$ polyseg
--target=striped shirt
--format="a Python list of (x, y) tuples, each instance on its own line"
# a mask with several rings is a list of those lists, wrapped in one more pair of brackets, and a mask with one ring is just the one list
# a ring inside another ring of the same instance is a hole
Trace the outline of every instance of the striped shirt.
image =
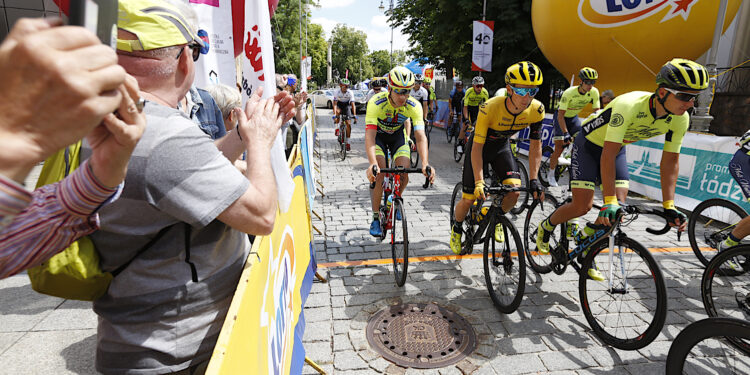
[(5, 226), (0, 226), (0, 279), (13, 275), (41, 263), (67, 247), (74, 241), (97, 230), (99, 226), (98, 215), (94, 213), (99, 207), (118, 197), (119, 187), (114, 189), (106, 188), (97, 181), (90, 169), (87, 160), (69, 176), (60, 182), (41, 187), (31, 193), (15, 182), (0, 175), (0, 222), (8, 222)]

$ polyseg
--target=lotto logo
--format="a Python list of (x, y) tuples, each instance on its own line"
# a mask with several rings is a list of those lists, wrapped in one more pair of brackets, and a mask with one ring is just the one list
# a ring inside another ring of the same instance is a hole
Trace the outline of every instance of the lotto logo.
[(668, 7), (669, 10), (660, 22), (664, 22), (679, 15), (685, 20), (690, 16), (691, 7), (700, 0), (584, 0), (580, 0), (578, 8), (578, 14), (580, 19), (586, 24), (593, 27), (602, 28), (606, 28), (615, 27), (637, 22), (655, 15)]

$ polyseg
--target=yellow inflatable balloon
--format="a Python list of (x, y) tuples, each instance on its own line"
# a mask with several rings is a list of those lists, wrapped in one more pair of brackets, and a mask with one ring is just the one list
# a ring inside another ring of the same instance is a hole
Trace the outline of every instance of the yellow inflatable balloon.
[[(584, 65), (598, 70), (599, 76), (596, 86), (600, 92), (610, 88), (617, 95), (636, 90), (651, 91), (655, 89), (655, 75), (663, 64), (675, 56), (695, 60), (707, 51), (711, 44), (718, 11), (719, 0), (534, 0), (532, 4), (532, 23), (536, 39), (540, 49), (551, 63), (568, 79), (577, 73)], [(731, 22), (741, 4), (741, 0), (729, 0), (724, 26), (724, 32)]]

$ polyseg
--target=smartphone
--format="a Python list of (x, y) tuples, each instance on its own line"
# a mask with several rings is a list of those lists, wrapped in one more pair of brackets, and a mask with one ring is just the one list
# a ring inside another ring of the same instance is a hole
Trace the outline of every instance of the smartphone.
[(97, 35), (103, 44), (104, 44), (116, 49), (118, 0), (70, 0), (70, 5), (68, 17), (70, 25), (82, 26), (88, 29)]

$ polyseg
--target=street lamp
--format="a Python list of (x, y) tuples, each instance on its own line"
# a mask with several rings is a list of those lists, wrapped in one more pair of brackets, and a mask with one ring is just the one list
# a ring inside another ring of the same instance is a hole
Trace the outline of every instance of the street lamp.
[[(393, 67), (393, 26), (391, 23), (391, 29), (390, 50), (390, 69), (394, 68)], [(390, 0), (389, 3), (390, 3), (389, 10), (387, 14), (392, 15), (393, 9), (393, 0)], [(385, 12), (385, 7), (383, 4), (383, 0), (381, 0), (380, 4), (378, 8), (381, 12)]]

